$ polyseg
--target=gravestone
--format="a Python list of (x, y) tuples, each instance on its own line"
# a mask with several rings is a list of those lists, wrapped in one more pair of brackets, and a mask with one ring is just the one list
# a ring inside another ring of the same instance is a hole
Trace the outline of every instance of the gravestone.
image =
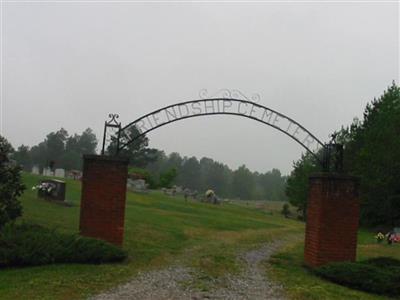
[(54, 175), (55, 177), (59, 177), (64, 178), (65, 176), (65, 170), (61, 168), (57, 168), (59, 169), (55, 169)]
[(54, 176), (54, 172), (49, 168), (44, 168), (43, 171), (42, 175), (45, 176)]
[(32, 174), (39, 175), (40, 175), (40, 171), (38, 165), (37, 167), (36, 165), (32, 167), (32, 172), (31, 170)]
[(38, 189), (38, 197), (50, 200), (65, 201), (66, 184), (65, 181), (58, 180), (52, 179), (48, 179), (46, 180), (42, 180), (39, 186), (42, 187)]
[(139, 179), (133, 180), (129, 178), (127, 181), (127, 187), (131, 189), (139, 191), (143, 191), (147, 190), (147, 185), (144, 179)]

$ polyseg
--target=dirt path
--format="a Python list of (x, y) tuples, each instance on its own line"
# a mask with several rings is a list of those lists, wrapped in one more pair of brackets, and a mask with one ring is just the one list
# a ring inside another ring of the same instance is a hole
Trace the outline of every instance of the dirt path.
[(280, 242), (266, 244), (260, 248), (240, 254), (237, 258), (242, 261), (243, 269), (239, 275), (229, 275), (212, 282), (207, 281), (207, 291), (203, 291), (199, 290), (198, 277), (196, 270), (180, 266), (172, 266), (168, 268), (160, 270), (152, 271), (140, 274), (131, 281), (112, 290), (91, 298), (93, 300), (103, 300), (107, 299), (118, 300), (132, 299), (149, 300), (165, 300), (169, 299), (177, 300), (224, 299), (249, 299), (253, 300), (270, 299), (285, 299), (282, 295), (282, 288), (271, 282), (265, 276), (265, 269), (260, 265), (262, 261), (268, 259), (272, 253), (276, 251), (281, 244)]

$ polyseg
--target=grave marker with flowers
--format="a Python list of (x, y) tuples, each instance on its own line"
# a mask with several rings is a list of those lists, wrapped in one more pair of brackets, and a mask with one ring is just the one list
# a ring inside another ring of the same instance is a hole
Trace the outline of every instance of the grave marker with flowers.
[(48, 180), (42, 180), (38, 185), (33, 187), (32, 189), (38, 191), (38, 197), (41, 198), (48, 200), (65, 201), (65, 189), (66, 185), (64, 181), (52, 179)]

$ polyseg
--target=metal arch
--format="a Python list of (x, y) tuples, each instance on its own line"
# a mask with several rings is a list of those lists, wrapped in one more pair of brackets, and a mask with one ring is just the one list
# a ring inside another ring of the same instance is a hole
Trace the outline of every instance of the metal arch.
[[(207, 99), (193, 100), (173, 104), (159, 109), (145, 115), (124, 126), (118, 133), (118, 137), (123, 137), (123, 133), (131, 126), (135, 125), (140, 122), (151, 116), (174, 107), (180, 107), (195, 103), (221, 101), (228, 101), (236, 103), (240, 103), (248, 105), (252, 105), (252, 108), (257, 107), (258, 109), (262, 109), (276, 115), (289, 121), (290, 127), (293, 125), (296, 126), (304, 132), (308, 138), (309, 137), (318, 144), (321, 148), (317, 149), (326, 149), (325, 145), (309, 131), (303, 126), (294, 120), (281, 113), (252, 101), (229, 98), (211, 98)], [(270, 126), (280, 131), (290, 137), (294, 140), (309, 152), (323, 165), (324, 161), (317, 155), (317, 151), (313, 151), (308, 147), (300, 139), (274, 124), (271, 124), (254, 116), (248, 115), (238, 112), (225, 112), (227, 111), (205, 112), (199, 112), (201, 113), (184, 116), (181, 116), (154, 126), (146, 130), (141, 131), (141, 133), (133, 138), (123, 143), (121, 143), (117, 149), (117, 153), (142, 136), (155, 129), (177, 121), (189, 118), (211, 115), (234, 115), (244, 117), (255, 120)]]

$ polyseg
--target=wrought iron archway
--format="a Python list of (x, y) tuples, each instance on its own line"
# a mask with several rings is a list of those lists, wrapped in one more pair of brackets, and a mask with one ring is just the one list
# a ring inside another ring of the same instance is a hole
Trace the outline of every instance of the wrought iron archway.
[[(239, 99), (228, 97), (220, 97), (218, 98), (207, 98), (183, 102), (170, 105), (154, 111), (139, 118), (122, 127), (120, 122), (116, 120), (120, 117), (116, 114), (109, 114), (110, 120), (105, 123), (103, 140), (102, 153), (104, 156), (107, 131), (108, 127), (116, 130), (114, 138), (116, 141), (116, 156), (123, 149), (135, 141), (142, 136), (162, 126), (181, 120), (195, 117), (215, 115), (231, 115), (245, 117), (257, 121), (274, 128), (293, 139), (315, 157), (325, 171), (342, 171), (343, 147), (335, 141), (336, 136), (332, 136), (332, 140), (326, 144), (322, 143), (319, 139), (298, 122), (281, 113), (248, 99)], [(134, 136), (129, 136), (129, 129), (133, 126), (137, 128), (138, 134)], [(228, 96), (237, 95), (244, 95), (237, 91), (236, 93), (226, 90)]]

